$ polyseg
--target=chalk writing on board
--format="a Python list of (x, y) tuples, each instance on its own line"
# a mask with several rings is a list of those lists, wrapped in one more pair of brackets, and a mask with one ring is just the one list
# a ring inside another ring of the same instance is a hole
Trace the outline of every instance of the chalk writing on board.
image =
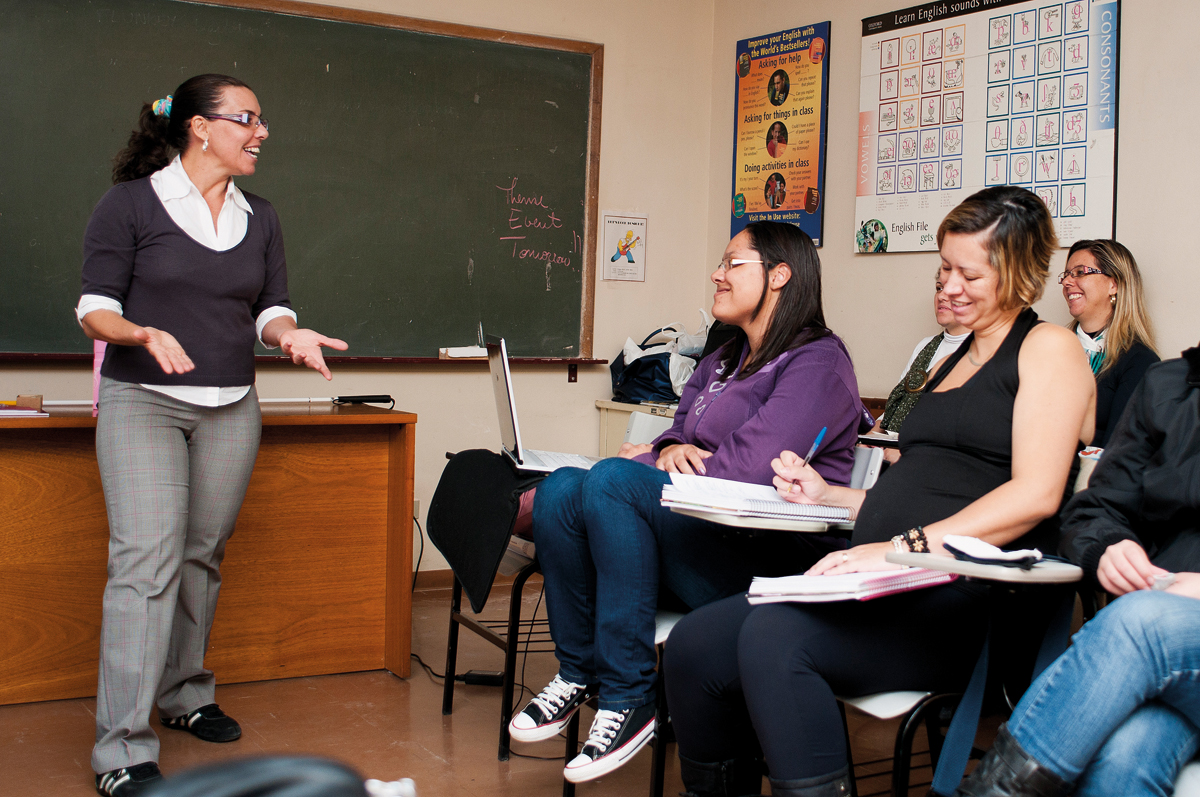
[(572, 266), (572, 255), (580, 251), (582, 240), (577, 231), (572, 230), (571, 253), (563, 253), (545, 242), (528, 240), (534, 231), (549, 231), (563, 228), (563, 221), (542, 194), (521, 192), (518, 188), (519, 177), (512, 177), (508, 183), (495, 186), (503, 195), (506, 214), (502, 229), (506, 233), (525, 233), (501, 235), (499, 241), (512, 241), (511, 258), (519, 260), (531, 260), (545, 263), (545, 278), (546, 292), (552, 290), (551, 275), (553, 266)]

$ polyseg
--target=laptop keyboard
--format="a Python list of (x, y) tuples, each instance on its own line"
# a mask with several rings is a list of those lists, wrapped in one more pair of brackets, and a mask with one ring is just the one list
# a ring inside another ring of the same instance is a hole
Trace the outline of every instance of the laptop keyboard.
[(543, 466), (547, 468), (555, 469), (563, 467), (573, 467), (585, 469), (590, 469), (599, 459), (581, 455), (548, 451), (525, 449), (524, 456), (525, 461), (535, 460)]

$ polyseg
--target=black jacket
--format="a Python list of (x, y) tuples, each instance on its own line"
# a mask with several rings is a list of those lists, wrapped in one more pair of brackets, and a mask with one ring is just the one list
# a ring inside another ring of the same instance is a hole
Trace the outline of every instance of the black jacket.
[(1156, 353), (1140, 342), (1134, 341), (1130, 348), (1107, 370), (1097, 378), (1096, 429), (1091, 445), (1102, 448), (1106, 447), (1128, 402), (1150, 366), (1161, 361)]
[(1200, 347), (1184, 351), (1183, 357), (1151, 366), (1133, 396), (1091, 478), (1088, 489), (1076, 494), (1063, 510), (1060, 553), (1079, 565), (1094, 582), (1098, 562), (1108, 546), (1128, 538), (1140, 543), (1155, 564), (1169, 571), (1200, 572)]

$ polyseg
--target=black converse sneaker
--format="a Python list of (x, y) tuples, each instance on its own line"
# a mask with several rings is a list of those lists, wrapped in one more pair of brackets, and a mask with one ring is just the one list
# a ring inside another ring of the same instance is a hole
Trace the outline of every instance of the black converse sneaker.
[(104, 797), (132, 797), (164, 780), (156, 762), (146, 762), (96, 775), (96, 791)]
[(556, 674), (553, 680), (519, 713), (513, 717), (509, 724), (509, 732), (512, 739), (522, 742), (533, 742), (552, 738), (566, 726), (578, 708), (595, 695), (596, 688), (566, 681)]
[(576, 783), (592, 780), (617, 769), (628, 761), (654, 737), (656, 727), (655, 706), (653, 702), (640, 707), (617, 712), (602, 709), (598, 711), (591, 727), (588, 739), (578, 756), (569, 762), (564, 770), (564, 776), (569, 782)]

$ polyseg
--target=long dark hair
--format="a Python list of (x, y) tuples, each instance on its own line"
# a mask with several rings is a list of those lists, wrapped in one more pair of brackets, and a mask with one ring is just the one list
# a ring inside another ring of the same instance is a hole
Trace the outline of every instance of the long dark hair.
[(217, 114), (226, 87), (249, 88), (245, 83), (231, 76), (216, 74), (205, 74), (190, 78), (175, 90), (169, 116), (158, 116), (150, 103), (143, 104), (137, 129), (133, 130), (126, 146), (114, 157), (112, 177), (114, 184), (142, 178), (168, 165), (177, 152), (182, 152), (188, 147), (190, 122), (193, 117)]
[[(763, 260), (763, 291), (751, 320), (762, 311), (768, 296), (770, 271), (783, 262), (791, 268), (792, 276), (782, 288), (759, 350), (746, 362), (737, 378), (742, 379), (754, 373), (783, 353), (830, 334), (823, 316), (820, 261), (812, 239), (795, 225), (768, 221), (749, 223), (745, 228), (750, 237), (750, 244)], [(722, 380), (726, 379), (735, 367), (747, 340), (746, 332), (739, 330), (721, 350)]]

